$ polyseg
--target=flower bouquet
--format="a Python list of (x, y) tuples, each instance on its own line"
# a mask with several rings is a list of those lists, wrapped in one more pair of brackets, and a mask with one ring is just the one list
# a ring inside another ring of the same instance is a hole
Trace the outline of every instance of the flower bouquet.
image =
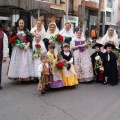
[(40, 91), (44, 90), (43, 89), (42, 85), (43, 84), (39, 83), (38, 84), (37, 90)]
[(50, 39), (51, 39), (55, 42), (57, 42), (61, 44), (64, 42), (63, 36), (60, 35), (60, 34), (56, 34), (50, 37)]
[[(103, 66), (102, 60), (101, 57), (98, 55), (95, 57), (96, 62), (95, 62), (95, 68), (94, 68), (95, 69), (95, 72), (96, 72), (96, 69), (99, 69), (100, 71), (104, 71), (104, 67)], [(96, 74), (98, 74), (96, 73)]]
[(29, 35), (31, 39), (32, 41), (34, 37), (34, 36), (31, 32)]
[(60, 61), (56, 63), (56, 68), (59, 70), (63, 70), (64, 64), (65, 63)]
[(13, 43), (18, 47), (19, 47), (23, 49), (26, 47), (26, 44), (22, 42), (21, 41), (17, 35), (13, 36), (11, 39), (10, 37), (10, 41), (8, 42)]
[(38, 58), (39, 56), (39, 55), (41, 48), (40, 44), (36, 44), (35, 46), (36, 50), (34, 56), (33, 54), (33, 58)]

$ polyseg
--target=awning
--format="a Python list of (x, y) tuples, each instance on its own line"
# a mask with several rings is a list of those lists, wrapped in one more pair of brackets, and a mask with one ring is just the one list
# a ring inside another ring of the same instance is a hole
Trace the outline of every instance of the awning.
[(62, 17), (64, 14), (64, 10), (54, 9), (56, 8), (50, 8), (50, 13), (56, 15), (58, 16), (56, 17)]
[(48, 12), (50, 12), (50, 3), (48, 2), (44, 2), (33, 0), (0, 0), (0, 7), (6, 7), (10, 6), (15, 7), (19, 9), (19, 8), (29, 11), (29, 10), (40, 9), (44, 10)]

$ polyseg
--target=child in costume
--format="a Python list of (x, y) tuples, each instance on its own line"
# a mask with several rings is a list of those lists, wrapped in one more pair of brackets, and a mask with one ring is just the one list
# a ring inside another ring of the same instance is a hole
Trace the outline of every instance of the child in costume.
[(104, 69), (104, 73), (105, 79), (104, 84), (107, 84), (108, 82), (113, 86), (118, 84), (118, 76), (117, 63), (117, 59), (116, 55), (111, 51), (116, 48), (115, 47), (114, 45), (110, 43), (105, 43), (107, 44), (103, 47), (107, 50), (106, 51), (103, 55), (103, 61)]
[(37, 88), (39, 92), (40, 90), (42, 95), (47, 95), (47, 92), (49, 88), (50, 78), (50, 74), (51, 70), (49, 64), (48, 63), (48, 59), (46, 55), (41, 55), (41, 63), (38, 67), (38, 71), (39, 79), (38, 88)]
[(70, 45), (66, 43), (64, 43), (63, 46), (63, 51), (61, 51), (61, 55), (65, 63), (66, 67), (65, 66), (62, 72), (62, 76), (64, 84), (64, 86), (73, 86), (78, 84), (77, 74), (76, 74), (73, 64), (73, 59), (70, 49)]
[(64, 86), (61, 74), (61, 71), (57, 69), (56, 65), (58, 62), (58, 56), (59, 55), (55, 54), (54, 50), (55, 48), (55, 44), (51, 44), (48, 46), (49, 50), (47, 53), (48, 58), (51, 66), (52, 68), (52, 74), (50, 87), (53, 88), (60, 88)]
[(102, 56), (103, 54), (100, 50), (100, 49), (102, 46), (102, 44), (97, 43), (91, 48), (95, 49), (95, 51), (91, 56), (91, 57), (93, 68), (94, 73), (95, 77), (95, 81), (98, 82), (103, 82), (104, 80), (103, 74), (104, 68), (103, 67)]
[(43, 42), (41, 39), (41, 36), (38, 34), (36, 34), (34, 39), (33, 40), (32, 46), (33, 50), (32, 48), (33, 52), (33, 57), (32, 55), (33, 60), (34, 72), (34, 76), (35, 80), (38, 80), (39, 75), (38, 74), (38, 67), (41, 62), (40, 58), (41, 54), (43, 54), (47, 52), (47, 51)]

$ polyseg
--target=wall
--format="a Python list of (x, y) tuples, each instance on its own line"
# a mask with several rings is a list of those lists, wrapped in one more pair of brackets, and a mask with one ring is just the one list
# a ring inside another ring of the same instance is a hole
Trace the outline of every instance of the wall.
[(120, 0), (118, 0), (118, 7), (117, 18), (117, 22), (120, 22)]

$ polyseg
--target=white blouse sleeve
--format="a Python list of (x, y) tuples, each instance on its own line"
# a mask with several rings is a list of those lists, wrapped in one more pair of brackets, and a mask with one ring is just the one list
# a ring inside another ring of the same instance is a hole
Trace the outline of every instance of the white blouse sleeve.
[(4, 32), (3, 45), (3, 57), (7, 57), (8, 53), (8, 38), (6, 34)]
[(116, 36), (115, 42), (115, 46), (118, 47), (119, 47), (119, 42), (117, 37)]
[(43, 68), (43, 67), (41, 63), (38, 67), (38, 74), (40, 78), (41, 76), (41, 75)]
[(41, 42), (41, 52), (42, 54), (47, 52), (46, 48), (43, 42)]
[(73, 64), (73, 57), (72, 57), (69, 62), (71, 64)]

